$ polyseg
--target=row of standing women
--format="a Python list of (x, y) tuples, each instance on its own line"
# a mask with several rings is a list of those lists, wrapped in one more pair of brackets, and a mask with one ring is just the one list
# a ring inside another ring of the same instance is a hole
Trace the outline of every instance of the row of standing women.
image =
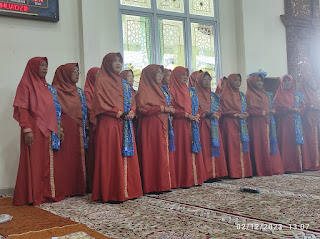
[(280, 86), (274, 98), (272, 94), (264, 90), (263, 77), (260, 73), (252, 74), (247, 81), (247, 90), (246, 95), (239, 91), (242, 80), (240, 74), (232, 74), (226, 78), (220, 79), (216, 93), (211, 91), (211, 77), (208, 72), (196, 71), (189, 76), (188, 68), (176, 67), (172, 72), (159, 65), (149, 65), (142, 71), (138, 92), (133, 91), (133, 72), (129, 70), (121, 72), (123, 59), (120, 53), (110, 53), (104, 57), (101, 68), (93, 68), (88, 72), (84, 91), (76, 85), (80, 74), (78, 64), (72, 63), (60, 66), (56, 71), (52, 84), (48, 84), (45, 79), (48, 62), (46, 58), (35, 57), (29, 60), (17, 90), (14, 106), (14, 118), (18, 121), (21, 128), (21, 155), (13, 201), (15, 205), (31, 204), (36, 205), (46, 202), (60, 201), (67, 196), (81, 195), (87, 192), (92, 192), (92, 199), (108, 202), (120, 202), (139, 197), (146, 193), (159, 193), (169, 191), (174, 188), (186, 188), (225, 177), (236, 178), (250, 177), (254, 175), (263, 176), (308, 170), (319, 170), (319, 113), (318, 94), (312, 77), (306, 78), (300, 93), (295, 90), (295, 82), (289, 74), (282, 77)]

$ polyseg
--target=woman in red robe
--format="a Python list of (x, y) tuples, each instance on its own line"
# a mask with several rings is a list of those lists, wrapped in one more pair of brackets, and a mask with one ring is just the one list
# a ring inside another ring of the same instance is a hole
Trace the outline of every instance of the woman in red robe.
[[(199, 110), (202, 118), (199, 125), (200, 130), (200, 134), (203, 156), (204, 163), (206, 172), (206, 179), (208, 183), (218, 180), (215, 179), (228, 176), (227, 168), (223, 146), (221, 135), (219, 127), (219, 122), (220, 112), (219, 114), (220, 103), (219, 99), (220, 97), (213, 92), (211, 92), (211, 83), (212, 79), (209, 73), (200, 71), (198, 74), (195, 82), (195, 86), (197, 93), (199, 101)], [(217, 141), (217, 144), (214, 142)]]
[(87, 115), (87, 109), (83, 90), (77, 87), (76, 84), (79, 79), (79, 69), (77, 63), (68, 63), (57, 68), (52, 84), (57, 90), (57, 96), (62, 108), (61, 122), (64, 128), (65, 140), (60, 151), (56, 153), (57, 157), (55, 163), (58, 169), (61, 173), (59, 182), (56, 186), (63, 190), (65, 196), (72, 196), (86, 194), (86, 177), (85, 150), (88, 148), (86, 135)]
[(134, 75), (132, 70), (130, 68), (129, 70), (125, 70), (120, 73), (120, 77), (128, 82), (133, 89), (134, 78)]
[(170, 163), (169, 150), (169, 131), (172, 127), (170, 129), (169, 114), (174, 112), (174, 109), (170, 106), (168, 106), (165, 96), (161, 88), (161, 84), (163, 77), (163, 66), (155, 65), (150, 65), (143, 69), (139, 86), (139, 90), (136, 97), (137, 103), (137, 109), (139, 113), (139, 154), (140, 168), (144, 193), (169, 191), (172, 187), (172, 182), (175, 186), (174, 172), (174, 163)]
[(197, 78), (200, 73), (202, 73), (202, 70), (198, 71), (196, 71), (192, 73), (189, 77), (188, 83), (188, 87), (195, 87)]
[(310, 165), (304, 167), (304, 170), (320, 170), (320, 158), (319, 153), (320, 149), (319, 144), (319, 118), (320, 110), (319, 99), (319, 95), (317, 89), (317, 84), (315, 80), (311, 75), (307, 75), (307, 76), (303, 78), (303, 81), (301, 85), (301, 91), (305, 96), (304, 100), (306, 104), (306, 111), (302, 116), (302, 120), (306, 145), (308, 149), (308, 152), (310, 161)]
[(225, 84), (226, 84), (227, 80), (227, 79), (226, 77), (222, 77), (218, 82), (218, 84), (215, 92), (217, 95), (221, 95), (222, 92)]
[[(94, 155), (95, 149), (95, 132), (93, 129), (93, 124), (89, 122), (89, 131), (88, 138), (89, 136), (88, 145), (88, 149), (86, 152), (86, 162), (87, 184), (87, 191), (88, 193), (92, 192), (93, 177), (94, 167), (95, 153)], [(101, 69), (97, 67), (93, 67), (88, 71), (84, 88), (84, 92), (85, 94), (88, 112), (88, 120), (90, 117), (90, 115), (92, 103), (92, 99), (94, 91), (94, 87), (96, 79), (100, 70)]]
[[(164, 68), (164, 75), (161, 88), (165, 95), (169, 97), (168, 99), (170, 99), (170, 107), (172, 98), (169, 92), (168, 85), (169, 87), (170, 78), (172, 70)], [(171, 187), (173, 188), (177, 188), (176, 182), (175, 167), (174, 154), (174, 150), (169, 150), (169, 160), (171, 165), (170, 166), (171, 172), (170, 170), (171, 180)], [(173, 117), (171, 113), (170, 118), (171, 122), (173, 122)], [(173, 168), (173, 172), (172, 170)]]
[(231, 178), (237, 178), (252, 177), (252, 168), (249, 150), (249, 138), (247, 128), (246, 119), (249, 115), (246, 111), (246, 104), (245, 95), (239, 91), (241, 84), (241, 74), (230, 74), (228, 77), (221, 95), (221, 111), (222, 115), (221, 120), (221, 130), (228, 170), (229, 176)]
[[(173, 126), (175, 138), (175, 151), (174, 155), (176, 179), (177, 187), (187, 188), (194, 185), (201, 185), (205, 180), (205, 172), (203, 160), (202, 150), (199, 139), (196, 138), (199, 136), (199, 130), (193, 133), (192, 126), (200, 122), (200, 116), (199, 112), (192, 112), (192, 105), (191, 94), (187, 86), (189, 72), (187, 68), (181, 67), (176, 67), (172, 72), (170, 77), (169, 90), (172, 96), (172, 105), (175, 111), (173, 115)], [(194, 97), (197, 94), (192, 93)], [(198, 140), (191, 140), (196, 139)]]
[(164, 68), (164, 76), (162, 81), (162, 85), (166, 86), (167, 88), (169, 85), (170, 78), (171, 72), (171, 70), (169, 69)]
[(21, 128), (20, 155), (20, 160), (16, 184), (13, 199), (13, 205), (23, 205), (28, 204), (39, 205), (46, 202), (58, 201), (64, 199), (63, 195), (55, 188), (57, 174), (54, 160), (53, 149), (59, 150), (61, 140), (57, 138), (56, 145), (52, 144), (56, 135), (63, 137), (57, 112), (61, 113), (61, 108), (55, 108), (59, 106), (56, 100), (56, 92), (54, 88), (47, 84), (45, 77), (47, 73), (48, 62), (46, 57), (36, 57), (29, 60), (21, 80), (18, 86), (14, 103), (14, 113), (13, 117), (18, 121)]
[(282, 160), (285, 172), (291, 173), (292, 172), (302, 172), (306, 168), (310, 168), (310, 163), (306, 145), (304, 141), (304, 134), (300, 115), (302, 115), (305, 110), (304, 96), (302, 93), (295, 91), (295, 83), (293, 77), (290, 75), (284, 75), (281, 79), (280, 86), (276, 94), (274, 99), (277, 121), (277, 130), (278, 142)]
[(273, 93), (265, 92), (263, 84), (263, 77), (259, 74), (253, 74), (247, 81), (247, 90), (246, 95), (247, 105), (247, 109), (249, 116), (247, 120), (250, 139), (250, 151), (254, 174), (258, 176), (270, 176), (274, 174), (280, 174), (284, 173), (282, 162), (277, 142), (276, 127), (273, 114), (275, 113), (274, 109), (270, 107), (273, 106)]
[(112, 203), (117, 202), (121, 202), (142, 196), (142, 190), (138, 159), (131, 120), (135, 115), (135, 100), (132, 96), (130, 84), (126, 81), (121, 79), (120, 74), (122, 68), (123, 60), (121, 53), (109, 53), (104, 57), (99, 75), (96, 81), (94, 94), (92, 102), (91, 121), (96, 126), (96, 135), (95, 168), (92, 195), (92, 200), (99, 200)]

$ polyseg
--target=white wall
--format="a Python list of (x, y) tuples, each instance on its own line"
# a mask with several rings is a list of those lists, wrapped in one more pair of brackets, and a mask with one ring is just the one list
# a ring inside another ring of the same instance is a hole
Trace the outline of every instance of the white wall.
[(95, 67), (100, 67), (102, 62), (103, 57), (110, 52), (120, 51), (120, 39), (119, 41), (120, 34), (119, 29), (118, 6), (118, 2), (115, 0), (82, 0), (82, 16), (84, 47), (84, 65), (85, 69), (84, 72), (87, 72), (90, 68)]
[(284, 26), (280, 19), (280, 15), (284, 14), (284, 2), (280, 0), (242, 0), (244, 35), (245, 50), (246, 64), (246, 73), (248, 74), (262, 68), (268, 72), (268, 76), (274, 77), (281, 76), (287, 72), (287, 62), (286, 39), (286, 31)]
[(69, 62), (80, 62), (80, 56), (79, 29), (81, 27), (79, 19), (80, 2), (77, 0), (60, 1), (60, 21), (56, 23), (15, 18), (3, 17), (0, 18), (0, 28), (1, 32), (0, 43), (0, 63), (1, 67), (0, 76), (1, 81), (0, 92), (0, 130), (1, 134), (0, 139), (0, 189), (13, 188), (15, 184), (16, 176), (19, 160), (20, 130), (18, 124), (13, 118), (13, 108), (12, 106), (17, 86), (20, 80), (28, 60), (35, 56), (48, 56), (49, 66), (47, 81), (51, 84), (56, 68), (60, 65)]
[(249, 74), (262, 68), (268, 72), (268, 76), (273, 77), (281, 76), (287, 72), (286, 30), (280, 19), (280, 15), (284, 14), (284, 0), (219, 0), (220, 22), (221, 53), (222, 63), (222, 74), (226, 76), (232, 73), (240, 73), (244, 80), (240, 90), (246, 91), (246, 85), (245, 80)]
[(222, 66), (222, 76), (227, 76), (232, 73), (238, 72), (237, 48), (236, 26), (235, 23), (236, 22), (235, 11), (235, 0), (220, 0), (219, 3), (220, 35), (221, 56)]

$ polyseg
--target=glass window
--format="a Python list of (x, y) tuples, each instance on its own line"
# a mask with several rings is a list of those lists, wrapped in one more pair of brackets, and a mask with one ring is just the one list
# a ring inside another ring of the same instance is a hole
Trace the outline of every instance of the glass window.
[(127, 15), (123, 14), (122, 16), (123, 32), (123, 40), (124, 62), (124, 69), (132, 69), (135, 77), (135, 81), (134, 88), (136, 88), (140, 79), (142, 69), (151, 63), (150, 40), (150, 20), (148, 17), (144, 17)]
[(120, 4), (123, 5), (138, 7), (147, 8), (151, 8), (151, 0), (120, 0)]
[(203, 16), (214, 17), (214, 2), (211, 0), (189, 0), (189, 4), (190, 14), (199, 15)]
[(175, 12), (184, 13), (184, 0), (157, 0), (157, 7), (159, 10), (170, 11)]
[(212, 77), (212, 88), (216, 88), (216, 75), (215, 66), (216, 68), (215, 59), (214, 36), (214, 29), (213, 25), (207, 25), (195, 23), (191, 23), (192, 50), (193, 60), (193, 70), (199, 70), (208, 71)]
[(219, 34), (217, 26), (218, 22), (214, 15), (215, 4), (216, 0), (119, 0), (122, 19), (124, 64), (124, 69), (133, 69), (135, 76), (134, 88), (137, 89), (142, 69), (150, 64), (161, 64), (167, 68), (172, 69), (178, 66), (183, 66), (189, 68), (190, 73), (197, 70), (201, 70), (208, 71), (212, 77), (212, 88), (216, 88), (217, 79), (220, 75), (220, 61), (218, 52), (219, 48), (218, 43), (215, 39)]
[(184, 37), (183, 22), (179, 21), (160, 19), (159, 21), (159, 25), (160, 59), (160, 63), (166, 68), (172, 69), (177, 66), (185, 66), (184, 47)]

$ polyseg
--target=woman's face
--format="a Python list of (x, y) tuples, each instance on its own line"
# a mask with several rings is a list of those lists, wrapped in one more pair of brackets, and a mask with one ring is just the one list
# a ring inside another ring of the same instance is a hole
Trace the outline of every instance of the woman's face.
[(171, 73), (171, 71), (167, 71), (163, 79), (166, 85), (167, 84), (168, 86), (169, 82)]
[(189, 76), (188, 71), (184, 71), (184, 73), (183, 73), (181, 78), (180, 81), (185, 84), (187, 84)]
[(202, 84), (205, 89), (211, 89), (211, 80), (212, 80), (210, 76), (206, 74), (203, 78), (202, 83)]
[(256, 85), (257, 89), (261, 90), (263, 88), (264, 84), (263, 80), (261, 76), (259, 76), (256, 81)]
[(78, 66), (75, 66), (75, 67), (72, 72), (71, 79), (71, 80), (73, 83), (77, 83), (79, 80), (79, 76), (80, 74)]
[(127, 78), (127, 80), (131, 86), (132, 88), (134, 81), (134, 76), (132, 72), (130, 71), (128, 71)]
[(44, 60), (42, 60), (42, 61), (39, 68), (39, 76), (41, 79), (45, 78), (47, 73), (48, 67), (48, 65), (46, 61)]
[(121, 70), (122, 70), (122, 66), (123, 64), (121, 59), (118, 55), (116, 56), (115, 56), (114, 60), (113, 58), (112, 68), (114, 72), (114, 73), (119, 74), (120, 74)]
[(292, 87), (292, 82), (290, 78), (289, 77), (285, 77), (283, 81), (283, 86), (285, 90), (290, 90)]
[(238, 89), (240, 88), (241, 84), (241, 78), (238, 74), (234, 80), (233, 88)]
[(164, 76), (163, 72), (161, 68), (159, 68), (156, 74), (155, 82), (158, 84), (161, 84), (162, 81)]

